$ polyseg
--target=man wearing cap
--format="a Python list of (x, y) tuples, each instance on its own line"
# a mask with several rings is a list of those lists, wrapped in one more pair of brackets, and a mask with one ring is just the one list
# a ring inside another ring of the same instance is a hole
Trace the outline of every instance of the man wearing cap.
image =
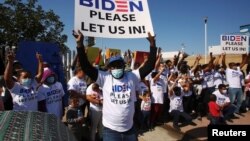
[(109, 59), (107, 66), (109, 70), (105, 72), (96, 69), (90, 64), (84, 51), (83, 38), (84, 38), (83, 34), (79, 30), (77, 34), (74, 30), (72, 35), (76, 38), (77, 46), (77, 50), (80, 63), (83, 70), (92, 80), (96, 81), (103, 90), (103, 141), (120, 141), (124, 140), (129, 141), (136, 141), (137, 139), (135, 130), (133, 127), (133, 118), (135, 109), (134, 108), (134, 104), (136, 100), (136, 91), (139, 87), (139, 83), (140, 79), (142, 79), (152, 71), (154, 67), (156, 59), (156, 51), (155, 38), (149, 32), (148, 40), (150, 43), (150, 54), (148, 60), (142, 68), (135, 70), (131, 72), (125, 72), (125, 64), (124, 60), (120, 56), (116, 56)]

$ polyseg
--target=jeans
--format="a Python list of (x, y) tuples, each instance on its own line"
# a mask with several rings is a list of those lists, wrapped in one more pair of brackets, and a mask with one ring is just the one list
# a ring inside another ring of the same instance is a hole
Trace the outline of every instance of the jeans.
[(170, 114), (173, 118), (173, 123), (174, 125), (178, 125), (178, 124), (180, 121), (181, 116), (183, 119), (184, 117), (184, 122), (188, 122), (187, 123), (192, 121), (192, 117), (188, 114), (184, 112), (182, 112), (178, 110), (172, 110)]
[(129, 130), (125, 132), (121, 132), (115, 131), (106, 127), (103, 127), (103, 141), (137, 141), (136, 131), (135, 131), (134, 127), (133, 127)]
[(242, 101), (243, 93), (241, 88), (231, 88), (229, 87), (228, 91), (231, 104), (233, 104), (234, 103), (236, 98), (237, 98), (236, 110), (234, 111), (237, 113), (239, 113), (240, 105), (241, 107)]
[(163, 108), (163, 104), (155, 103), (153, 105), (152, 103), (151, 109), (152, 113), (151, 114), (151, 124), (155, 124), (159, 118), (162, 112)]
[(91, 130), (90, 128), (91, 133), (90, 137), (91, 141), (95, 141), (97, 139), (95, 139), (97, 128), (98, 130), (99, 139), (100, 138), (102, 138), (102, 111), (97, 111), (91, 107), (90, 106), (91, 118)]
[(230, 104), (230, 105), (225, 108), (224, 108), (222, 112), (225, 120), (228, 120), (233, 113), (234, 113), (237, 108), (234, 104)]
[(149, 128), (150, 124), (150, 113), (151, 115), (150, 111), (141, 111), (142, 113), (141, 127), (142, 128), (146, 127)]

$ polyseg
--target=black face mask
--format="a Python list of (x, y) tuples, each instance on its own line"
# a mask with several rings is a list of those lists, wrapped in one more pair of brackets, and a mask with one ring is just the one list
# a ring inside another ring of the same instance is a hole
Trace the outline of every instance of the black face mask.
[(55, 76), (51, 76), (49, 77), (45, 80), (45, 83), (48, 85), (53, 85), (56, 81), (56, 80)]
[(181, 88), (177, 87), (175, 87), (173, 91), (175, 92), (173, 93), (177, 96), (180, 96), (181, 94)]

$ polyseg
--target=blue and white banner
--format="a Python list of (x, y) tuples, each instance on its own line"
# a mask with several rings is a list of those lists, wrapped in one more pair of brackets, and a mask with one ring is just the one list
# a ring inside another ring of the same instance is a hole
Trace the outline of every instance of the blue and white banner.
[(142, 38), (147, 37), (149, 31), (154, 36), (153, 28), (152, 24), (149, 10), (147, 0), (75, 0), (75, 30), (81, 30), (85, 36), (99, 37), (114, 38)]

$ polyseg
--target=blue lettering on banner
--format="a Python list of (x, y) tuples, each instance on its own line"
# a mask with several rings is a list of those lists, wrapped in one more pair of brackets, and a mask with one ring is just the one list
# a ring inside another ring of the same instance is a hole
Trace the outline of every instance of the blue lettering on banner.
[(125, 12), (135, 12), (136, 10), (141, 12), (143, 9), (142, 1), (137, 1), (137, 4), (135, 1), (121, 0), (80, 0), (80, 5), (88, 7), (94, 7), (94, 8), (103, 10), (108, 11)]

